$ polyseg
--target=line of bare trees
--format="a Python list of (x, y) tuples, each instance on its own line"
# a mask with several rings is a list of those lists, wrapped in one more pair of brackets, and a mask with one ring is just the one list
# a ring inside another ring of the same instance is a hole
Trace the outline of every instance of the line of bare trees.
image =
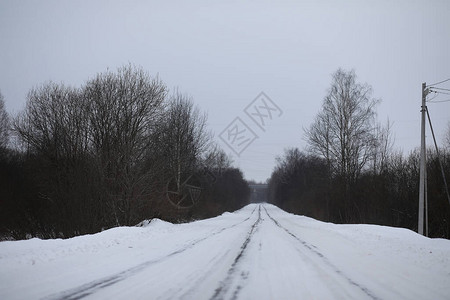
[[(370, 223), (403, 227), (417, 230), (419, 163), (419, 152), (415, 151), (406, 156), (393, 150), (393, 142), (390, 122), (382, 127), (376, 120), (376, 106), (379, 100), (372, 98), (372, 90), (369, 85), (357, 83), (354, 71), (347, 72), (340, 69), (333, 74), (331, 86), (323, 101), (322, 108), (309, 128), (305, 129), (305, 139), (309, 146), (304, 153), (298, 149), (287, 149), (283, 156), (278, 158), (278, 163), (270, 179), (269, 186), (269, 197), (270, 201), (289, 211), (310, 216), (322, 220), (340, 223)], [(450, 206), (448, 202), (436, 152), (430, 149), (428, 153), (428, 167), (429, 230), (430, 236), (450, 238)], [(448, 182), (450, 175), (450, 142), (440, 151), (441, 157)]]
[[(227, 179), (221, 175), (236, 171), (222, 150), (213, 145), (211, 133), (207, 130), (207, 116), (201, 113), (190, 98), (178, 92), (170, 94), (163, 82), (157, 78), (152, 78), (140, 68), (125, 66), (114, 72), (109, 71), (99, 74), (79, 88), (75, 88), (50, 82), (30, 90), (25, 109), (10, 122), (0, 100), (0, 146), (2, 150), (0, 159), (1, 235), (22, 239), (26, 235), (46, 237), (68, 237), (80, 234), (96, 232), (109, 227), (136, 224), (144, 219), (159, 217), (174, 221), (217, 214), (224, 211), (238, 208), (246, 203), (249, 192), (242, 175), (239, 171)], [(201, 194), (191, 206), (173, 205), (167, 200), (168, 182), (177, 182), (181, 194), (184, 174), (195, 174), (198, 179), (198, 190)], [(222, 180), (233, 181), (246, 186), (230, 196), (237, 201), (232, 205), (225, 203), (213, 207), (206, 204), (223, 191), (212, 192)], [(12, 133), (14, 143), (8, 143), (8, 133)]]

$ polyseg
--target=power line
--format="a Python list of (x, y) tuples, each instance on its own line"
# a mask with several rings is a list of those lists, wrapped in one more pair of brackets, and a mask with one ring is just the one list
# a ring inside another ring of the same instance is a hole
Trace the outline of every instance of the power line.
[(439, 90), (450, 91), (450, 89), (444, 88), (435, 87), (431, 87), (431, 89), (435, 89)]
[(426, 87), (431, 87), (431, 86), (440, 84), (445, 82), (450, 81), (450, 78), (447, 79), (433, 84), (431, 84)]
[[(450, 102), (450, 99), (446, 99), (448, 100), (439, 100), (433, 101), (429, 100), (426, 102), (433, 103), (439, 103), (446, 102)], [(434, 96), (433, 100), (435, 98)]]
[(439, 96), (439, 94), (448, 94), (443, 92), (438, 91), (434, 91), (430, 89), (429, 88), (429, 93), (434, 93), (435, 95), (430, 99), (426, 100), (426, 102), (430, 103), (434, 103), (449, 102), (450, 100), (450, 99), (442, 100), (433, 100)]
[(426, 100), (426, 102), (432, 102), (432, 100), (439, 96), (438, 92), (437, 94), (436, 92), (435, 95), (430, 99)]
[(428, 119), (433, 138), (436, 151), (438, 160), (441, 170), (441, 172), (444, 184), (446, 190), (447, 198), (450, 205), (450, 195), (446, 179), (444, 170), (441, 159), (440, 158), (439, 148), (438, 148), (434, 132), (432, 125), (431, 120), (428, 109), (426, 109), (426, 112)]
[(432, 92), (441, 94), (445, 94), (450, 95), (450, 92), (446, 93), (448, 92), (437, 91), (431, 90), (429, 91)]

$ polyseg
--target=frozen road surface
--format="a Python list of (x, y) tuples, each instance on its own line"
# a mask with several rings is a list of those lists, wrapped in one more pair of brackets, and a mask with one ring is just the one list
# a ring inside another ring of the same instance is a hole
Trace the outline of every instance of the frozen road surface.
[(450, 240), (429, 239), (405, 229), (365, 225), (338, 225), (320, 222), (310, 218), (289, 214), (270, 204), (251, 204), (234, 213), (227, 213), (215, 218), (185, 224), (175, 225), (157, 219), (141, 227), (123, 227), (111, 229), (101, 233), (64, 240), (42, 240), (36, 239), (0, 243), (0, 299), (230, 299), (450, 299)]

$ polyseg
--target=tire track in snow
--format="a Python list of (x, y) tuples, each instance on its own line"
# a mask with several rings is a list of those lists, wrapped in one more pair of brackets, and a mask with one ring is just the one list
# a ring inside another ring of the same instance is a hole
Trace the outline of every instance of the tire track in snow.
[[(192, 248), (198, 244), (229, 229), (231, 229), (249, 220), (258, 207), (255, 207), (249, 216), (243, 220), (230, 226), (221, 228), (221, 229), (206, 236), (198, 239), (181, 248), (174, 251), (163, 257), (142, 263), (136, 266), (110, 276), (107, 276), (90, 282), (69, 290), (64, 291), (42, 298), (44, 300), (70, 300), (81, 299), (93, 294), (99, 290), (115, 284), (126, 279), (131, 276), (136, 274), (150, 266), (158, 263)], [(260, 206), (259, 208), (259, 218), (260, 216)]]
[(343, 272), (337, 267), (333, 264), (332, 264), (330, 260), (319, 251), (318, 251), (316, 246), (308, 243), (297, 236), (283, 226), (268, 213), (267, 209), (263, 206), (264, 209), (267, 215), (274, 223), (277, 226), (297, 241), (305, 248), (311, 253), (312, 253), (318, 257), (329, 267), (337, 274), (346, 280), (350, 284), (356, 287), (360, 290), (366, 295), (370, 298), (374, 300), (381, 300), (371, 291), (366, 287), (356, 282)]
[[(244, 254), (246, 250), (248, 245), (262, 220), (261, 215), (261, 204), (258, 207), (258, 217), (248, 233), (246, 238), (240, 249), (240, 251), (236, 257), (233, 262), (227, 273), (226, 278), (220, 283), (218, 288), (216, 288), (215, 292), (209, 300), (215, 300), (224, 299), (232, 285), (233, 282), (237, 275), (236, 276), (237, 266)], [(231, 299), (237, 299), (239, 293), (243, 286), (238, 285), (233, 291)], [(248, 272), (243, 272), (239, 275), (245, 280), (248, 276)]]

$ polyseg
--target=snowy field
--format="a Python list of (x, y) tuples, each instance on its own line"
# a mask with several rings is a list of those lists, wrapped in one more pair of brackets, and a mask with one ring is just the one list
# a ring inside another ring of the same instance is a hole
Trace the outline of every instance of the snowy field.
[(0, 243), (0, 299), (229, 299), (450, 299), (450, 240), (429, 239), (405, 229), (366, 225), (337, 225), (320, 222), (310, 218), (289, 214), (269, 204), (252, 204), (234, 213), (227, 213), (215, 218), (185, 224), (175, 225), (157, 219), (141, 227), (123, 227), (111, 229), (101, 233), (64, 240), (42, 240), (36, 239)]

